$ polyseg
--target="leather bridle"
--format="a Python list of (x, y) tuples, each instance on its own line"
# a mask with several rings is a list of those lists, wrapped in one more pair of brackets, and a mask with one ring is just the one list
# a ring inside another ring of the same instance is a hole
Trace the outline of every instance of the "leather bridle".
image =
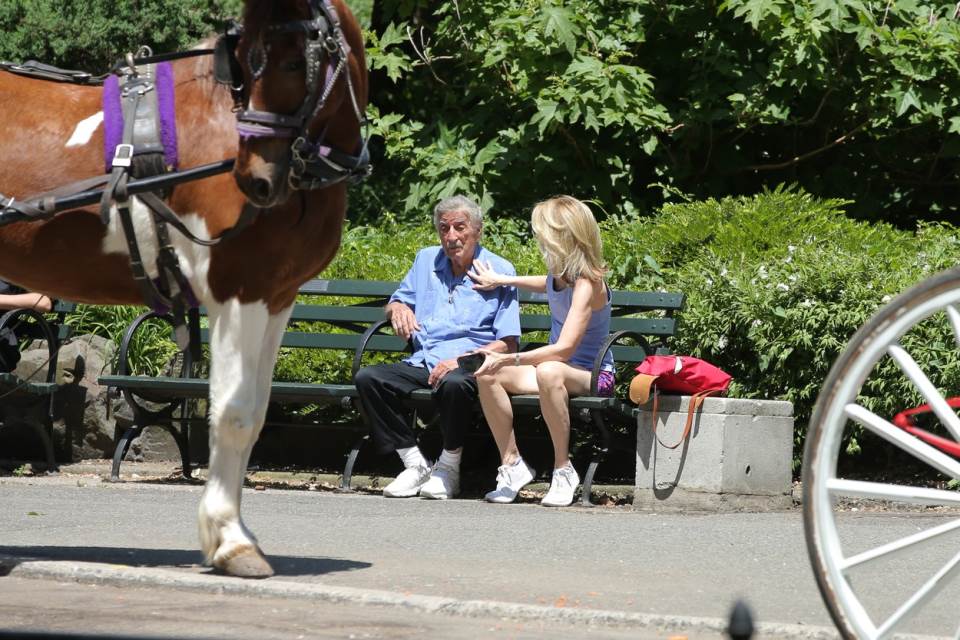
[[(282, 114), (249, 108), (249, 92), (245, 90), (242, 68), (236, 54), (236, 48), (243, 36), (239, 27), (233, 27), (217, 41), (215, 52), (215, 67), (217, 80), (230, 86), (234, 98), (238, 133), (242, 139), (263, 138), (291, 138), (288, 181), (291, 188), (305, 190), (319, 189), (344, 181), (356, 182), (370, 174), (368, 146), (367, 121), (359, 106), (348, 66), (350, 48), (344, 36), (336, 10), (330, 0), (308, 0), (311, 16), (309, 20), (297, 20), (270, 25), (261, 31), (257, 40), (248, 50), (247, 61), (252, 77), (258, 79), (266, 67), (270, 48), (264, 44), (265, 36), (300, 32), (304, 34), (305, 86), (304, 100), (294, 114)], [(364, 130), (353, 153), (337, 149), (325, 143), (326, 126), (313, 141), (307, 129), (315, 116), (322, 110), (341, 75), (346, 83), (348, 95), (358, 122)]]

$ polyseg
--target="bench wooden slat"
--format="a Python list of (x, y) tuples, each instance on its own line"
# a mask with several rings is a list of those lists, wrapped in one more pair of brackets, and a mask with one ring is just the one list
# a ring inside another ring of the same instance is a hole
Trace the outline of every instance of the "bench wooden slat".
[[(335, 334), (331, 333), (313, 333), (297, 331), (288, 331), (283, 334), (281, 346), (289, 348), (304, 348), (355, 351), (360, 344), (361, 335), (350, 333)], [(407, 351), (407, 342), (398, 337), (390, 335), (374, 335), (367, 344), (367, 349), (371, 351), (402, 352)], [(209, 329), (203, 328), (200, 333), (202, 343), (209, 344)]]
[(359, 280), (338, 280), (314, 279), (301, 286), (299, 293), (303, 295), (322, 295), (352, 297), (389, 297), (397, 290), (398, 282)]
[(291, 321), (318, 321), (334, 323), (339, 322), (355, 322), (371, 324), (385, 318), (382, 306), (350, 306), (318, 305), (296, 304), (291, 314)]
[(12, 373), (5, 372), (0, 374), (0, 390), (4, 393), (8, 393), (15, 387), (19, 387), (10, 395), (13, 396), (20, 394), (27, 395), (51, 395), (59, 386), (55, 383), (49, 383), (42, 381), (23, 381), (19, 377)]
[[(645, 318), (611, 317), (610, 332), (625, 330), (631, 330), (647, 336), (674, 336), (677, 321), (673, 318)], [(534, 331), (549, 330), (551, 326), (551, 319), (550, 315), (526, 314), (521, 314), (521, 328), (526, 331)]]
[[(101, 385), (128, 389), (134, 392), (149, 392), (151, 398), (164, 399), (191, 398), (196, 399), (206, 398), (209, 392), (209, 381), (204, 378), (186, 378), (131, 376), (100, 376), (99, 381)], [(354, 385), (287, 382), (272, 382), (271, 387), (271, 399), (278, 401), (305, 402), (338, 401), (344, 398), (356, 397), (357, 393)]]

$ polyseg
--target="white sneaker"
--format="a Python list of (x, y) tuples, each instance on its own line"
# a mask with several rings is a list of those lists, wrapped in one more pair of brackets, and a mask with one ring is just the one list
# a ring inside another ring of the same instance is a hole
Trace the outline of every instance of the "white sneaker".
[(460, 476), (459, 469), (454, 468), (443, 463), (437, 462), (430, 473), (429, 479), (424, 483), (420, 490), (420, 496), (425, 498), (434, 499), (445, 499), (454, 497), (458, 495), (460, 491)]
[(383, 490), (383, 496), (388, 497), (409, 497), (416, 496), (422, 487), (430, 477), (430, 468), (427, 466), (418, 466), (408, 467), (403, 471), (389, 484)]
[(486, 493), (485, 500), (494, 503), (512, 503), (516, 498), (520, 490), (534, 479), (533, 471), (521, 457), (515, 464), (503, 465), (498, 468), (496, 490)]
[(545, 506), (563, 507), (568, 506), (573, 502), (576, 489), (580, 482), (580, 478), (572, 465), (568, 463), (564, 468), (554, 470), (550, 488), (546, 496), (542, 499), (541, 504)]

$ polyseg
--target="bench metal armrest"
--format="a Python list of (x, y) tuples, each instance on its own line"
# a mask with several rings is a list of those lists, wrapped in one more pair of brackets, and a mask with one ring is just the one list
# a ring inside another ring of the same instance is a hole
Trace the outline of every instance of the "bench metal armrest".
[(57, 360), (59, 345), (57, 335), (52, 326), (42, 314), (33, 309), (27, 308), (17, 308), (9, 311), (0, 316), (0, 330), (10, 327), (25, 317), (33, 319), (41, 331), (48, 347), (48, 365), (47, 382), (52, 383), (56, 380)]
[(119, 353), (118, 368), (118, 375), (128, 376), (131, 370), (129, 359), (131, 345), (136, 333), (143, 324), (150, 319), (157, 318), (164, 320), (173, 327), (175, 322), (170, 314), (159, 314), (152, 311), (148, 311), (135, 318), (130, 324), (125, 331), (122, 339)]
[(637, 343), (646, 355), (651, 353), (651, 348), (645, 336), (636, 332), (628, 330), (622, 330), (617, 332), (610, 334), (602, 345), (595, 359), (591, 376), (591, 393), (594, 397), (598, 395), (598, 380), (604, 358), (606, 354), (614, 345), (619, 343), (625, 339), (630, 339)]
[[(351, 380), (355, 379), (357, 373), (362, 366), (362, 358), (368, 344), (375, 335), (380, 332), (386, 327), (391, 327), (390, 319), (383, 319), (372, 324), (362, 335), (354, 356), (351, 372)], [(408, 348), (412, 353), (412, 342), (408, 341)]]

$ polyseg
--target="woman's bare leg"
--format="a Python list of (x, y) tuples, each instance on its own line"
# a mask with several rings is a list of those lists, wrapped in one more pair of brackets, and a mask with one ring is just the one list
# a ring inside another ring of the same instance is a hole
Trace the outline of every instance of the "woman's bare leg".
[(492, 375), (482, 375), (477, 377), (479, 397), (485, 418), (490, 428), (500, 453), (502, 465), (513, 464), (520, 456), (517, 446), (513, 426), (513, 411), (509, 395), (516, 394), (537, 393), (537, 380), (535, 366), (507, 366)]
[(555, 454), (554, 469), (561, 469), (569, 463), (570, 420), (568, 402), (570, 395), (582, 395), (589, 392), (591, 373), (559, 361), (541, 362), (536, 368), (536, 381), (539, 391), (541, 412), (550, 432)]

